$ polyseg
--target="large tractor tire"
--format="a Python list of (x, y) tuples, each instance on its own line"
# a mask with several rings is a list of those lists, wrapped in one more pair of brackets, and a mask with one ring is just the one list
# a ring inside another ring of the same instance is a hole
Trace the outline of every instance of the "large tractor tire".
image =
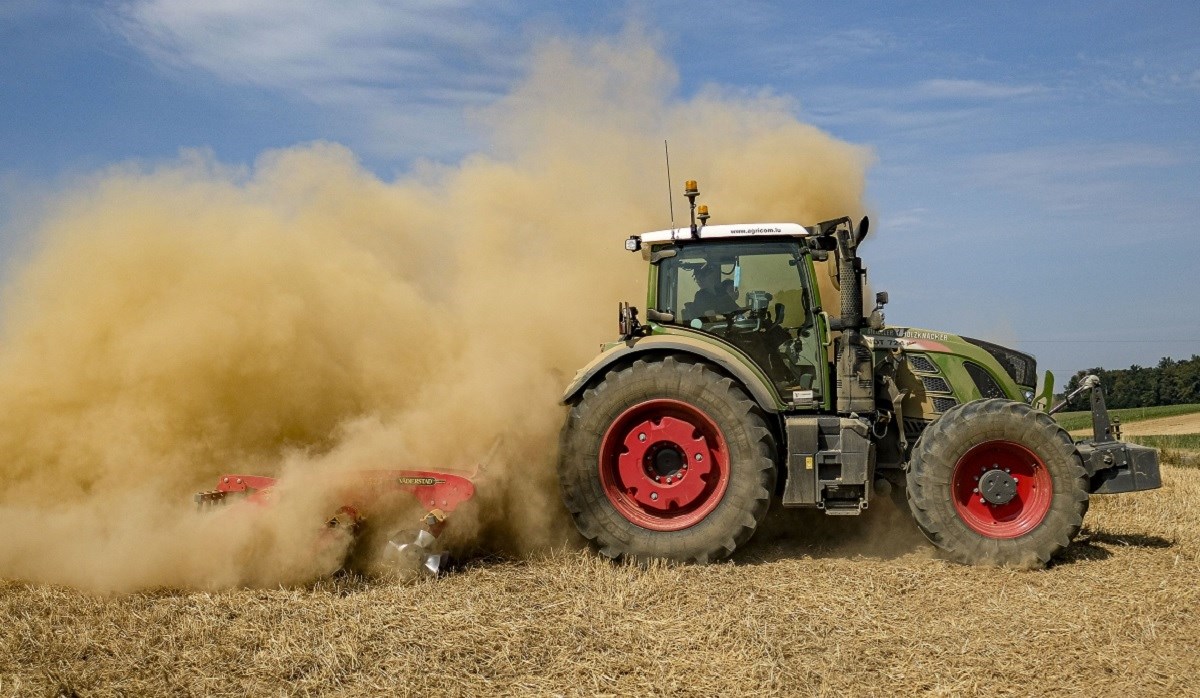
[(574, 404), (561, 434), (558, 472), (563, 499), (580, 532), (608, 558), (636, 560), (668, 559), (702, 564), (728, 557), (751, 536), (767, 512), (776, 479), (775, 441), (758, 407), (738, 384), (704, 364), (669, 355), (643, 359), (610, 371)]
[(1088, 502), (1087, 476), (1079, 456), (1068, 434), (1044, 413), (1023, 403), (1000, 399), (984, 399), (956, 406), (925, 430), (914, 449), (907, 478), (908, 503), (918, 525), (927, 538), (952, 559), (967, 564), (994, 564), (1023, 568), (1041, 567), (1067, 546), (1080, 530)]

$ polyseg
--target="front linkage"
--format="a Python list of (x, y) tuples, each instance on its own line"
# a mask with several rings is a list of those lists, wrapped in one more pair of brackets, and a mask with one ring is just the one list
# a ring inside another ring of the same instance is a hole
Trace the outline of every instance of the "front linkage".
[(1047, 412), (1052, 415), (1062, 410), (1076, 397), (1082, 393), (1090, 390), (1090, 404), (1093, 426), (1093, 434), (1091, 439), (1079, 441), (1076, 445), (1089, 477), (1089, 491), (1094, 494), (1114, 494), (1155, 489), (1162, 486), (1157, 451), (1152, 448), (1121, 441), (1120, 420), (1110, 416), (1106, 407), (1103, 388), (1098, 376), (1088, 374), (1077, 389), (1066, 396), (1063, 401)]

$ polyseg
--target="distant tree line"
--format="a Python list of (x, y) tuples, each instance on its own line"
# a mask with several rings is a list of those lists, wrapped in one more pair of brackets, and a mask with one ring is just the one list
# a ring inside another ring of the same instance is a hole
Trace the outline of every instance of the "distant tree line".
[[(1200, 355), (1194, 355), (1189, 359), (1176, 361), (1166, 356), (1154, 367), (1145, 367), (1134, 365), (1127, 369), (1107, 370), (1099, 367), (1077, 372), (1065, 385), (1064, 395), (1077, 388), (1084, 375), (1093, 374), (1098, 375), (1105, 392), (1106, 405), (1111, 408), (1143, 407), (1179, 404), (1200, 403)], [(1086, 395), (1081, 395), (1072, 402), (1077, 409), (1086, 409), (1088, 403)]]

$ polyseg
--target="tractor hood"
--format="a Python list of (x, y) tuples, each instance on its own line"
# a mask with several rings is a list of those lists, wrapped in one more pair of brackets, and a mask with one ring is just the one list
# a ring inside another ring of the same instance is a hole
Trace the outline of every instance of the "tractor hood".
[[(872, 349), (900, 349), (908, 355), (927, 355), (934, 363), (947, 366), (963, 366), (983, 397), (994, 391), (989, 384), (988, 377), (992, 378), (1007, 397), (1028, 401), (1037, 384), (1036, 360), (1033, 356), (990, 342), (941, 331), (907, 327), (887, 327), (876, 331), (864, 330), (864, 337)], [(988, 375), (979, 372), (981, 367)]]

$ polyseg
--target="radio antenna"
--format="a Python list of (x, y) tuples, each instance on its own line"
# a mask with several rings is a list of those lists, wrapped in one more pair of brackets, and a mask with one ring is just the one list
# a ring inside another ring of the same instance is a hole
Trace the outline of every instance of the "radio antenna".
[(675, 223), (673, 207), (673, 191), (671, 183), (669, 160), (669, 152), (668, 141), (664, 138), (664, 152), (666, 164), (666, 170), (668, 185), (668, 196), (671, 225), (671, 229), (675, 230)]

